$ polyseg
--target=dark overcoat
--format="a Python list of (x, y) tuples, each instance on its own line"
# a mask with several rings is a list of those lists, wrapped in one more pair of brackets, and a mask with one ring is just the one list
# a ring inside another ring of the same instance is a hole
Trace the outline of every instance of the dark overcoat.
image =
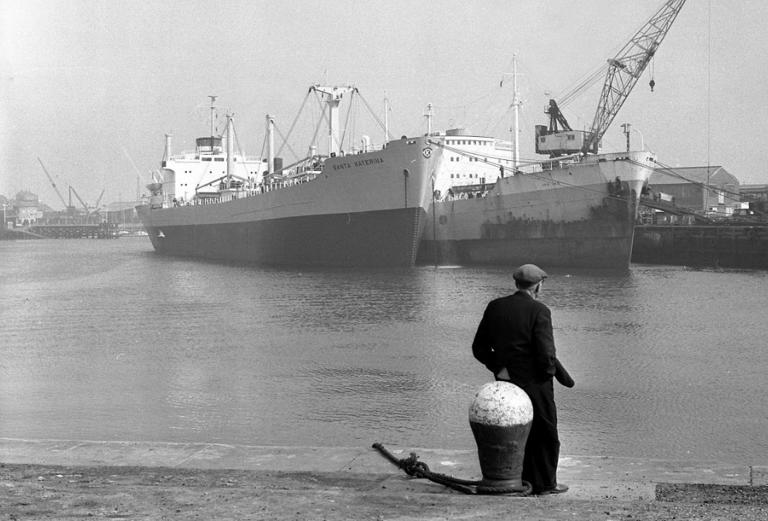
[(556, 354), (552, 328), (551, 313), (548, 307), (524, 291), (519, 291), (514, 294), (491, 301), (485, 311), (475, 336), (472, 347), (474, 356), (496, 375), (505, 367), (508, 372), (510, 381), (524, 390), (531, 400), (534, 415), (525, 451), (522, 479), (531, 483), (534, 494), (557, 486), (556, 475), (560, 444), (558, 436), (556, 409), (554, 399), (553, 380), (556, 370)]

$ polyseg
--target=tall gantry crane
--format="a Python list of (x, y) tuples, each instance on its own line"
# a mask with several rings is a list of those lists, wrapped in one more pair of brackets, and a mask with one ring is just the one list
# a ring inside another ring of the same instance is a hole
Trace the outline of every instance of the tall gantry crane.
[[(650, 62), (683, 6), (686, 0), (667, 0), (655, 14), (636, 32), (615, 56), (607, 61), (607, 71), (597, 109), (589, 131), (585, 133), (572, 130), (555, 100), (551, 100), (545, 112), (550, 116), (549, 128), (542, 125), (536, 127), (536, 151), (540, 153), (548, 153), (552, 156), (580, 152), (585, 154), (589, 152), (596, 153), (598, 149), (598, 144)], [(598, 76), (592, 76), (575, 90), (583, 89), (585, 84)], [(571, 93), (565, 97), (569, 98), (575, 94)], [(655, 85), (651, 79), (651, 89)]]

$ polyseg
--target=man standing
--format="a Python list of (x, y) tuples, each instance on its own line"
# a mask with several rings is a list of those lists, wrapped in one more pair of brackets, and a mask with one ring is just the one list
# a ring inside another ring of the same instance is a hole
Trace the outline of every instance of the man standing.
[(553, 378), (559, 369), (558, 380), (571, 379), (556, 359), (550, 309), (537, 300), (543, 281), (548, 275), (534, 264), (525, 264), (516, 269), (513, 274), (517, 290), (514, 294), (493, 300), (488, 304), (477, 330), (472, 347), (475, 358), (492, 371), (497, 380), (509, 381), (523, 389), (531, 400), (533, 408), (533, 419), (525, 450), (522, 479), (530, 483), (534, 494), (562, 493), (568, 490), (567, 485), (557, 483), (556, 476), (560, 445), (557, 428), (556, 408), (554, 399)]

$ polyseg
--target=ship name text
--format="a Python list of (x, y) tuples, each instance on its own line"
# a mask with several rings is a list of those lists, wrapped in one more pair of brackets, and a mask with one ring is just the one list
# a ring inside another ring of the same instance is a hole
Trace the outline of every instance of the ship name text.
[(364, 167), (369, 166), (375, 164), (380, 164), (384, 162), (383, 158), (379, 157), (374, 157), (376, 158), (362, 159), (358, 160), (341, 162), (337, 164), (332, 165), (334, 170), (343, 170), (355, 167)]

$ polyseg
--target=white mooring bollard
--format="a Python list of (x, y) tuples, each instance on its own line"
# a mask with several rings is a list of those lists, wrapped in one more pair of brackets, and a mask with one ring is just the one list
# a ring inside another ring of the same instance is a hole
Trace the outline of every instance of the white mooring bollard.
[(526, 393), (516, 385), (508, 382), (497, 381), (485, 384), (478, 390), (469, 409), (469, 422), (478, 447), (478, 454), (483, 477), (482, 484), (494, 487), (507, 487), (525, 489), (526, 485), (521, 480), (525, 446), (533, 417), (532, 403)]

